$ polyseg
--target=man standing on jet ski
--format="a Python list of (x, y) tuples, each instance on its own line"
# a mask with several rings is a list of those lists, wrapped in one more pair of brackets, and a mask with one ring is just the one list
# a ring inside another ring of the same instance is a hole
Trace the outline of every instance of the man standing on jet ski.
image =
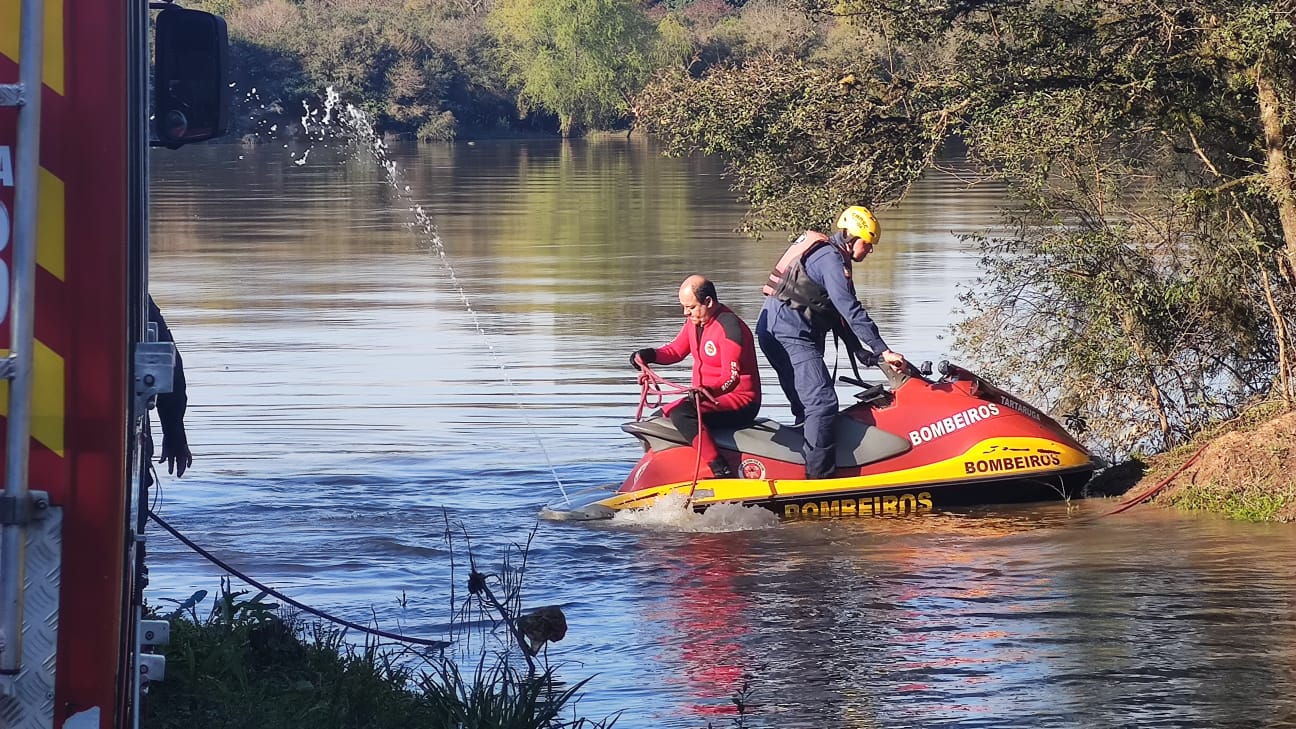
[(834, 423), (839, 404), (833, 380), (824, 361), (826, 334), (833, 330), (846, 345), (849, 353), (867, 365), (874, 365), (879, 357), (896, 368), (904, 365), (904, 356), (890, 350), (882, 338), (877, 327), (858, 300), (852, 278), (852, 262), (862, 262), (872, 250), (880, 235), (880, 226), (871, 212), (862, 206), (852, 206), (843, 211), (836, 221), (837, 231), (830, 237), (815, 231), (805, 231), (780, 258), (762, 292), (767, 296), (756, 326), (760, 347), (775, 370), (797, 423), (804, 423), (804, 455), (807, 479), (833, 478), (836, 468)]
[(714, 478), (732, 478), (734, 472), (721, 456), (711, 436), (699, 428), (699, 409), (703, 423), (708, 427), (743, 427), (753, 422), (760, 408), (761, 394), (755, 344), (751, 330), (733, 311), (719, 303), (714, 284), (701, 275), (691, 275), (683, 283), (679, 291), (679, 300), (687, 320), (676, 339), (663, 347), (640, 349), (630, 356), (631, 365), (638, 369), (644, 364), (674, 364), (691, 355), (693, 359), (692, 387), (704, 393), (700, 398), (687, 397), (668, 405), (662, 410), (684, 437), (690, 440)]

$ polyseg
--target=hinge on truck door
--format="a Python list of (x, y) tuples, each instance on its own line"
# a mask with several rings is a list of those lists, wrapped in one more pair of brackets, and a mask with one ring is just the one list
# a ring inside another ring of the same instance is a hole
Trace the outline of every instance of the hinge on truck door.
[(137, 417), (142, 415), (153, 403), (155, 395), (173, 392), (173, 374), (176, 356), (176, 352), (173, 342), (157, 342), (156, 324), (149, 323), (148, 341), (137, 342), (135, 352), (135, 412)]
[[(170, 623), (165, 620), (141, 620), (137, 629), (141, 648), (153, 650), (168, 644), (170, 639)], [(141, 684), (145, 684), (163, 680), (165, 676), (166, 660), (164, 655), (154, 652), (143, 652), (138, 655), (138, 671)]]

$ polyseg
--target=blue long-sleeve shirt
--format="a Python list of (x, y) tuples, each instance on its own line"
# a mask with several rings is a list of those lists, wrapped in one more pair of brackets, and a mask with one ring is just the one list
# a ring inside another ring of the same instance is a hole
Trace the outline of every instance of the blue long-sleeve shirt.
[[(879, 355), (889, 348), (881, 336), (877, 326), (857, 298), (853, 280), (847, 277), (841, 248), (844, 243), (844, 234), (839, 232), (831, 237), (828, 245), (821, 246), (805, 259), (804, 264), (808, 276), (826, 290), (835, 308), (864, 346)], [(782, 337), (793, 337), (815, 342), (822, 341), (829, 329), (814, 326), (810, 319), (771, 295), (765, 303), (771, 334)]]

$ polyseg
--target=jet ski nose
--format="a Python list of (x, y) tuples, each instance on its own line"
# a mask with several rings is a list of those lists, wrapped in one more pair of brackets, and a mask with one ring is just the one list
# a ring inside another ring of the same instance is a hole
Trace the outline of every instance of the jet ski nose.
[(570, 508), (562, 504), (556, 504), (544, 507), (539, 514), (540, 518), (553, 521), (589, 521), (611, 519), (615, 512), (614, 510), (601, 504), (596, 503), (580, 507)]
[(572, 494), (569, 500), (556, 501), (541, 509), (539, 516), (544, 519), (556, 521), (585, 521), (610, 519), (616, 511), (600, 502), (615, 494), (614, 487), (597, 487)]

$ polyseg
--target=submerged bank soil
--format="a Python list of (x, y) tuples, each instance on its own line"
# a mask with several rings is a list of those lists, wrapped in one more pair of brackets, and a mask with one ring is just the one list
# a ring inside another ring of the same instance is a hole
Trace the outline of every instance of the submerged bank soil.
[(1182, 469), (1156, 497), (1155, 502), (1189, 510), (1217, 512), (1232, 518), (1262, 521), (1296, 521), (1296, 410), (1282, 410), (1275, 404), (1253, 409), (1216, 431), (1205, 434), (1193, 443), (1150, 459), (1146, 473), (1129, 493), (1142, 493)]

